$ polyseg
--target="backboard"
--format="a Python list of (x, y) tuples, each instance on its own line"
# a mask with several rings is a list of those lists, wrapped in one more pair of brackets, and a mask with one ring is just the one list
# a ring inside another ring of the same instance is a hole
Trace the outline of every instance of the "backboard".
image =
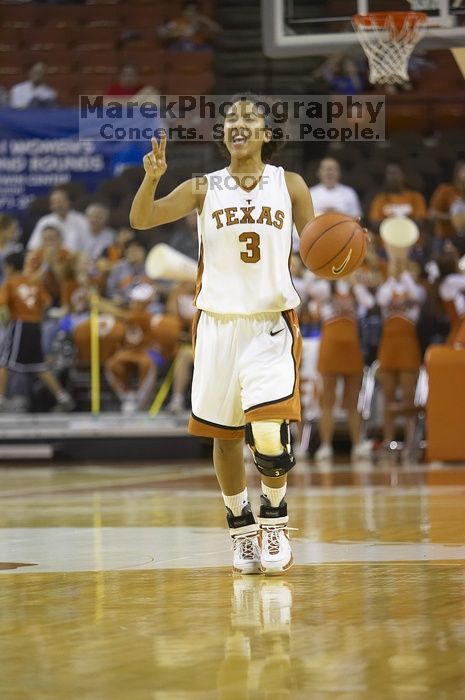
[(420, 44), (421, 49), (438, 49), (465, 46), (465, 0), (329, 0), (325, 2), (308, 2), (308, 0), (261, 0), (262, 18), (263, 51), (269, 58), (279, 58), (318, 55), (345, 52), (362, 52), (357, 35), (352, 28), (351, 19), (353, 15), (376, 11), (407, 11), (412, 10), (425, 12), (428, 16), (428, 25)]

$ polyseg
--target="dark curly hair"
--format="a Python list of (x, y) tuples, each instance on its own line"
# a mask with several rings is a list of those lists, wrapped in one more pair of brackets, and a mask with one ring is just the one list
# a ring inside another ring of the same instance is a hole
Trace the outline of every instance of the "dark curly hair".
[[(272, 102), (269, 96), (255, 94), (253, 93), (243, 92), (245, 93), (236, 94), (231, 97), (229, 101), (234, 104), (241, 101), (251, 103), (254, 105), (269, 105), (268, 113), (264, 115), (265, 129), (272, 131), (272, 139), (267, 143), (263, 143), (261, 151), (261, 158), (264, 163), (271, 161), (273, 157), (285, 145), (287, 132), (285, 123), (280, 124), (281, 133), (279, 137), (276, 137), (276, 131), (273, 127), (271, 113), (271, 108)], [(217, 140), (217, 144), (222, 154), (231, 156), (223, 140)]]
[(25, 257), (23, 252), (19, 251), (14, 251), (5, 256), (4, 260), (4, 264), (7, 265), (16, 271), (20, 271), (23, 270)]
[(13, 216), (12, 216), (6, 213), (0, 213), (0, 231), (1, 231), (8, 228), (17, 221), (16, 220)]

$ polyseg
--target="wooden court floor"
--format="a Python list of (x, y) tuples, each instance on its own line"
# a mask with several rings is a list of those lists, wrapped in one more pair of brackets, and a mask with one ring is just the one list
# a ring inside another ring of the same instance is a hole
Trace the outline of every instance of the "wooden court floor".
[[(209, 463), (105, 467), (91, 466), (0, 468), (0, 699), (5, 700), (330, 700), (463, 700), (465, 696), (465, 466), (435, 468), (390, 466), (355, 469), (340, 464), (322, 473), (303, 462), (290, 474), (289, 503), (296, 566), (281, 577), (233, 576), (230, 571), (231, 554), (222, 501)], [(257, 505), (259, 480), (250, 466), (251, 500)]]

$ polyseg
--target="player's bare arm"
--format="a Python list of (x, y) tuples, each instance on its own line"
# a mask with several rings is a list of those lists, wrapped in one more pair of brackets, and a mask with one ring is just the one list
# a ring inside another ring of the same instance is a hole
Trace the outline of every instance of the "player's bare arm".
[(9, 322), (10, 318), (10, 315), (9, 308), (5, 299), (3, 297), (0, 301), (0, 324), (5, 325)]
[(110, 314), (119, 319), (125, 320), (130, 319), (131, 313), (125, 309), (120, 308), (118, 305), (112, 302), (107, 299), (100, 297), (97, 302), (98, 303), (98, 307), (101, 312)]
[(166, 154), (166, 134), (162, 134), (159, 144), (155, 138), (151, 139), (152, 149), (143, 159), (145, 174), (144, 178), (134, 198), (129, 215), (130, 224), (134, 229), (144, 230), (181, 219), (195, 209), (201, 210), (207, 184), (195, 179), (187, 180), (177, 187), (168, 195), (159, 199), (154, 198), (159, 181), (167, 169)]
[(293, 220), (299, 236), (305, 225), (314, 218), (314, 211), (311, 196), (308, 188), (304, 180), (299, 174), (292, 172), (285, 172), (285, 177), (286, 183), (292, 204)]
[(450, 221), (451, 218), (449, 212), (447, 212), (441, 211), (432, 207), (429, 210), (429, 217), (433, 219), (437, 219), (443, 221)]

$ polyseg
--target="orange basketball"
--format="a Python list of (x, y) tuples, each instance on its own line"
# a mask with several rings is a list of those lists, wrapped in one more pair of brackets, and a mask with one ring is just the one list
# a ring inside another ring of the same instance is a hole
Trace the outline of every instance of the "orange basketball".
[(326, 279), (335, 280), (348, 275), (358, 268), (364, 260), (366, 249), (366, 236), (360, 224), (355, 220), (346, 215), (338, 213), (325, 213), (317, 217), (306, 224), (300, 236), (300, 254), (303, 262), (307, 268), (318, 276)]

